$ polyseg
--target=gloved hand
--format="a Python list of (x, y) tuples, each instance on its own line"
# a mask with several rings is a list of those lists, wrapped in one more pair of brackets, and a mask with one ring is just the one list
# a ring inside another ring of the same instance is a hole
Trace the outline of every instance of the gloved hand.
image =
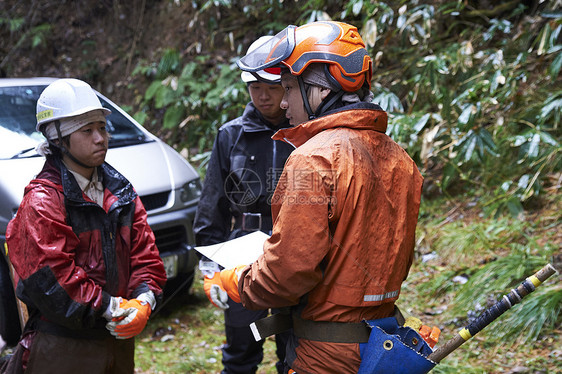
[(107, 323), (106, 327), (112, 335), (119, 339), (129, 339), (141, 333), (145, 326), (151, 313), (152, 309), (156, 302), (154, 295), (151, 291), (139, 295), (136, 299), (126, 300), (125, 298), (121, 303), (119, 307), (124, 310), (123, 315), (112, 319), (112, 321)]
[(220, 272), (216, 272), (210, 277), (207, 275), (204, 276), (204, 291), (206, 295), (212, 304), (217, 307), (221, 309), (225, 310), (229, 308), (228, 301), (228, 296), (222, 285), (220, 277)]
[(124, 316), (125, 310), (120, 307), (120, 305), (123, 301), (124, 300), (120, 297), (115, 297), (111, 296), (109, 305), (106, 310), (103, 314), (103, 316), (107, 321), (111, 321), (114, 318), (121, 318)]
[(226, 291), (228, 295), (231, 299), (237, 303), (240, 303), (241, 301), (238, 289), (238, 285), (240, 276), (243, 269), (248, 265), (240, 265), (232, 269), (225, 269), (220, 272), (220, 279), (223, 287)]

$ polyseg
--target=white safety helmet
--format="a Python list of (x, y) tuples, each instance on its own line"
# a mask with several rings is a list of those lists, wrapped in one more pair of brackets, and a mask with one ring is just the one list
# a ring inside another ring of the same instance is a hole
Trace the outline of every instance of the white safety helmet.
[[(257, 74), (260, 78), (269, 83), (280, 83), (281, 75), (281, 69), (277, 67), (274, 67), (252, 73), (245, 71), (241, 73), (241, 77), (244, 83), (256, 82), (260, 80), (253, 74)], [(254, 51), (260, 46), (265, 43), (271, 40), (274, 36), (262, 36), (251, 44), (246, 54), (247, 55)]]
[(96, 94), (89, 84), (77, 79), (66, 78), (57, 80), (52, 83), (43, 90), (37, 102), (36, 111), (37, 123), (36, 130), (41, 131), (41, 125), (60, 119), (77, 116), (83, 114), (96, 110), (101, 110), (105, 117), (112, 113), (109, 109), (103, 108)]

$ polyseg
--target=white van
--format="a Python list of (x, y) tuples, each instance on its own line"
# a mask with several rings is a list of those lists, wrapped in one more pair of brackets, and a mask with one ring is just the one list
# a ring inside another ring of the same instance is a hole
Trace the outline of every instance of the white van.
[[(106, 161), (124, 175), (133, 185), (146, 208), (148, 215), (148, 222), (155, 234), (157, 246), (165, 265), (169, 284), (191, 286), (197, 258), (193, 250), (194, 240), (192, 225), (201, 190), (200, 179), (195, 169), (171, 147), (147, 131), (131, 117), (110, 100), (98, 93), (102, 105), (112, 111), (107, 123), (108, 130), (111, 135)], [(23, 196), (24, 188), (42, 168), (45, 159), (35, 152), (35, 146), (44, 140), (43, 135), (35, 131), (36, 121), (35, 116), (36, 102), (40, 94), (55, 78), (23, 78), (19, 79), (0, 79), (0, 246), (3, 254), (0, 258), (0, 336), (9, 344), (14, 344), (19, 337), (20, 329), (15, 303), (13, 288), (3, 248), (7, 225), (17, 210)]]

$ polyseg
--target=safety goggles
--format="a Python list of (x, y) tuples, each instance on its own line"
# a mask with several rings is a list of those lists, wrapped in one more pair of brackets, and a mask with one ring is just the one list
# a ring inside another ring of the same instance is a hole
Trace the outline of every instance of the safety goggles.
[[(295, 31), (298, 26), (290, 25), (275, 36), (258, 47), (253, 51), (237, 61), (237, 64), (241, 70), (251, 72), (257, 72), (263, 70), (272, 74), (279, 74), (280, 72), (279, 64), (291, 55), (295, 47), (296, 43)], [(276, 69), (272, 71), (269, 69)]]

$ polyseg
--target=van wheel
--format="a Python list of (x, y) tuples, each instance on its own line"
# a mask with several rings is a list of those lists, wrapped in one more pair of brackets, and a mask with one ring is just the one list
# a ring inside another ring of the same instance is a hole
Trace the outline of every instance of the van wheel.
[(10, 346), (15, 346), (19, 339), (21, 331), (19, 319), (17, 312), (15, 297), (8, 267), (4, 259), (0, 254), (0, 334), (5, 342)]

